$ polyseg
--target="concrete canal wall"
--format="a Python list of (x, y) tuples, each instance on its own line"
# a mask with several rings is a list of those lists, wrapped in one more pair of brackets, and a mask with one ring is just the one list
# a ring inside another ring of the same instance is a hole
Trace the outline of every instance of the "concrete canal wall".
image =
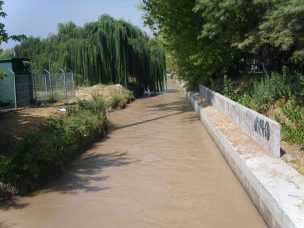
[[(202, 122), (220, 149), (223, 155), (238, 178), (269, 227), (280, 227), (284, 228), (299, 227), (304, 227), (304, 177), (291, 167), (284, 162), (280, 160), (280, 125), (273, 121), (212, 91), (205, 87), (200, 87), (200, 93), (190, 92), (186, 92), (186, 96), (189, 101)], [(225, 121), (229, 123), (230, 129), (230, 133), (224, 132), (222, 126)], [(235, 134), (234, 138), (230, 136), (232, 130)], [(241, 139), (246, 139), (240, 144)], [(224, 119), (220, 123), (218, 119)], [(209, 110), (212, 109), (213, 113)]]
[(200, 86), (200, 93), (206, 100), (208, 104), (216, 107), (222, 114), (230, 119), (234, 123), (239, 127), (257, 143), (263, 146), (268, 151), (272, 153), (274, 157), (280, 157), (280, 141), (281, 139), (280, 134), (281, 128), (280, 124), (244, 106), (237, 103), (230, 99), (203, 86)]

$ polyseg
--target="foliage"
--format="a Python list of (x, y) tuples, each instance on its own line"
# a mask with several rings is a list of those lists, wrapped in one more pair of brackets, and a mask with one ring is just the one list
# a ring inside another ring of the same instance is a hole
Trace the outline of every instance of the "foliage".
[(285, 139), (291, 142), (298, 143), (296, 144), (304, 146), (304, 113), (302, 109), (297, 105), (293, 103), (292, 104), (288, 104), (283, 106), (282, 109), (284, 116), (284, 118), (278, 115), (276, 117), (277, 121), (282, 125), (282, 129), (283, 135)]
[(296, 103), (302, 106), (304, 106), (304, 76), (302, 75), (297, 75), (295, 76), (299, 79), (298, 80), (296, 83), (294, 95), (295, 97)]
[(224, 0), (217, 1), (211, 0), (190, 1), (184, 0), (177, 1), (173, 0), (144, 0), (145, 23), (151, 26), (157, 35), (162, 37), (165, 47), (174, 58), (178, 70), (193, 88), (196, 83), (209, 84), (210, 78), (227, 75), (237, 76), (245, 71), (253, 61), (257, 62), (265, 73), (281, 72), (285, 64), (291, 71), (304, 72), (303, 64), (304, 42), (303, 25), (304, 5), (302, 0), (256, 0), (246, 1)]
[(247, 94), (246, 93), (244, 94), (243, 95), (238, 97), (237, 102), (241, 104), (246, 107), (250, 108), (251, 109), (258, 109), (258, 107), (252, 102), (252, 98)]
[(234, 85), (231, 79), (226, 75), (224, 77), (224, 84), (223, 91), (223, 95), (233, 100), (236, 100), (237, 98), (236, 93), (234, 87)]
[[(201, 53), (200, 48), (208, 47), (203, 45), (199, 46), (197, 45), (198, 41), (197, 39), (199, 32), (195, 28), (201, 24), (199, 16), (193, 13), (194, 1), (175, 1), (171, 0), (167, 1), (155, 0), (153, 1), (144, 1), (144, 10), (147, 12), (145, 16), (145, 23), (148, 24), (161, 39), (163, 44), (166, 48), (171, 56), (175, 58), (175, 62), (180, 73), (184, 75), (184, 80), (188, 80), (188, 85), (195, 87), (199, 85), (195, 82), (203, 70), (204, 61), (196, 61), (198, 58), (197, 54)], [(191, 75), (186, 73), (191, 72)]]
[[(190, 90), (195, 90), (199, 84), (211, 85), (215, 90), (220, 91), (227, 96), (234, 97), (233, 84), (228, 80), (228, 76), (243, 76), (247, 74), (253, 63), (257, 67), (259, 72), (263, 71), (265, 75), (260, 74), (251, 84), (251, 82), (239, 91), (238, 101), (246, 106), (263, 112), (267, 111), (278, 99), (295, 99), (296, 103), (303, 106), (304, 102), (304, 78), (297, 74), (304, 74), (304, 23), (304, 7), (303, 0), (254, 0), (246, 1), (224, 0), (198, 0), (194, 1), (182, 0), (177, 1), (173, 0), (143, 0), (145, 13), (145, 23), (154, 29), (155, 34), (160, 37), (170, 56), (174, 57), (175, 68), (187, 83)], [(302, 141), (303, 130), (299, 118), (299, 109), (295, 108), (291, 113), (285, 110), (287, 116), (295, 126), (291, 127), (284, 121), (283, 131), (290, 133), (290, 138), (296, 138), (298, 143)], [(218, 83), (226, 74), (224, 89)]]
[(128, 102), (130, 102), (134, 100), (135, 100), (135, 96), (133, 91), (127, 90), (125, 90), (124, 93), (124, 95)]
[(111, 94), (111, 97), (108, 102), (108, 106), (115, 108), (119, 107), (121, 108), (125, 108), (126, 104), (127, 104), (127, 100), (123, 94), (122, 94), (114, 93), (116, 94)]
[(110, 96), (110, 99), (107, 101), (106, 106), (112, 108), (112, 109), (119, 108), (125, 108), (127, 104), (128, 103), (129, 103), (135, 99), (135, 97), (133, 92), (129, 90), (124, 90), (120, 92), (112, 92)]
[(71, 22), (64, 24), (59, 24), (57, 35), (52, 35), (45, 39), (30, 37), (15, 48), (16, 57), (24, 57), (32, 59), (32, 68), (34, 72), (40, 72), (44, 69), (49, 69), (57, 72), (60, 68), (73, 70), (76, 76), (76, 83), (87, 83), (91, 85), (101, 83), (119, 83), (126, 87), (129, 83), (133, 83), (142, 88), (156, 91), (164, 89), (166, 67), (165, 66), (165, 55), (160, 45), (154, 40), (150, 40), (149, 37), (136, 27), (122, 20), (116, 20), (106, 15), (102, 15), (97, 22), (86, 23), (82, 28), (77, 26)]
[[(1, 21), (0, 24), (0, 46), (2, 42), (8, 42), (8, 40), (13, 39), (11, 40), (20, 41), (26, 39), (26, 36), (24, 35), (10, 35), (6, 32), (5, 27), (5, 26)], [(12, 57), (10, 56), (12, 55), (11, 50), (2, 51), (4, 50), (0, 49), (0, 59), (3, 58)], [(2, 0), (0, 0), (0, 18), (5, 18), (7, 14), (4, 12), (2, 7), (4, 3), (4, 1)], [(6, 75), (5, 73), (0, 71), (0, 80), (7, 76)]]
[(68, 111), (67, 116), (51, 118), (48, 122), (47, 127), (44, 131), (27, 135), (17, 146), (17, 154), (9, 163), (8, 167), (1, 173), (0, 180), (5, 183), (15, 186), (21, 191), (26, 191), (34, 189), (47, 179), (63, 171), (69, 160), (78, 152), (79, 146), (82, 143), (93, 136), (105, 133), (104, 132), (105, 114), (103, 103), (95, 99), (92, 101), (80, 101), (76, 104), (68, 107)]
[[(25, 39), (26, 38), (25, 35), (9, 35), (6, 31), (5, 26), (4, 24), (0, 22), (0, 45), (2, 42), (6, 42), (11, 39), (16, 41), (20, 41)], [(2, 0), (0, 0), (0, 18), (5, 18), (7, 14), (3, 11), (3, 7), (4, 1)]]
[[(303, 48), (304, 42), (302, 32), (304, 28), (302, 21), (304, 20), (304, 6), (302, 0), (287, 0), (289, 1), (276, 0), (269, 4), (261, 22), (257, 28), (244, 42), (251, 46), (251, 51), (264, 51), (268, 52), (268, 59), (264, 58), (264, 61), (270, 65), (276, 65), (277, 70), (281, 70), (283, 61), (288, 64), (289, 61), (294, 63), (297, 62), (303, 62), (304, 52)], [(296, 70), (301, 66), (294, 66)]]
[(251, 96), (253, 99), (253, 103), (260, 109), (265, 111), (273, 104), (279, 99), (283, 99), (287, 100), (293, 94), (295, 86), (295, 82), (293, 80), (293, 76), (284, 74), (272, 73), (274, 74), (268, 75), (267, 75), (259, 81), (254, 81), (253, 84), (252, 92)]
[[(3, 191), (3, 195), (0, 195), (0, 201), (15, 194), (17, 190), (21, 193), (25, 193), (38, 187), (49, 179), (64, 171), (69, 161), (79, 153), (81, 146), (87, 143), (97, 136), (101, 136), (105, 134), (106, 111), (109, 104), (114, 108), (118, 105), (125, 105), (129, 99), (133, 99), (132, 93), (126, 89), (124, 93), (117, 92), (111, 94), (114, 101), (118, 96), (121, 100), (117, 103), (112, 101), (108, 104), (98, 96), (94, 96), (91, 101), (85, 100), (81, 100), (66, 107), (66, 113), (49, 119), (46, 124), (46, 126), (42, 131), (26, 135), (21, 142), (16, 145), (16, 156), (10, 159), (0, 157), (0, 192)], [(123, 104), (121, 103), (123, 98)]]
[(0, 59), (10, 58), (14, 57), (14, 50), (12, 49), (4, 49), (6, 50), (2, 50), (0, 53)]
[(1, 72), (0, 70), (0, 80), (5, 78), (7, 75), (5, 72)]
[[(17, 188), (20, 193), (25, 193), (36, 188), (57, 174), (64, 171), (66, 166), (71, 159), (77, 155), (81, 146), (98, 135), (105, 135), (106, 110), (109, 104), (115, 106), (115, 103), (107, 103), (97, 96), (94, 96), (92, 101), (82, 100), (68, 106), (65, 115), (52, 117), (47, 121), (46, 126), (42, 131), (26, 135), (21, 142), (19, 142), (16, 148), (16, 156), (11, 159), (0, 157), (0, 190), (1, 192), (0, 199), (4, 199), (15, 194)], [(125, 104), (128, 99), (133, 99), (131, 92), (126, 90), (124, 93), (120, 94), (113, 93), (112, 96), (123, 96)]]

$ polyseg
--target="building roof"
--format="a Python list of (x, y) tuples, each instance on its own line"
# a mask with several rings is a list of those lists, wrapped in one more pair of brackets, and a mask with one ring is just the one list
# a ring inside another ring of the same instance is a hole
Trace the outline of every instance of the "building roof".
[(26, 58), (7, 58), (3, 59), (0, 59), (0, 63), (11, 62), (18, 60), (17, 61), (19, 60), (20, 61), (30, 61), (30, 59)]

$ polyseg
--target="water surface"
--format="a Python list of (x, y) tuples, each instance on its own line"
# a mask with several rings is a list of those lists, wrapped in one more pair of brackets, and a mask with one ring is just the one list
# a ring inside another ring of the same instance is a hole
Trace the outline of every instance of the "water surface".
[(169, 81), (169, 89), (166, 93), (137, 100), (124, 110), (114, 112), (110, 114), (111, 130), (106, 139), (96, 143), (78, 160), (74, 162), (70, 170), (60, 179), (27, 197), (21, 197), (0, 209), (0, 227), (119, 227), (183, 227), (211, 227), (251, 228), (266, 227), (262, 219), (221, 155), (214, 143), (190, 107), (186, 102), (183, 93), (177, 90), (173, 81)]

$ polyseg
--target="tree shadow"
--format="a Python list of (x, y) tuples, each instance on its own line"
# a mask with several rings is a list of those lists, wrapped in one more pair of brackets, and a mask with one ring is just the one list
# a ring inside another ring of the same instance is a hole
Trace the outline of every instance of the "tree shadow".
[(0, 222), (0, 227), (3, 228), (9, 228), (14, 226), (14, 224), (9, 224), (2, 222)]
[(181, 92), (177, 89), (174, 89), (170, 88), (171, 89), (167, 89), (162, 92), (165, 94), (176, 93)]
[(149, 119), (142, 121), (140, 121), (138, 122), (125, 125), (118, 125), (111, 123), (110, 124), (111, 126), (110, 131), (113, 131), (122, 129), (135, 126), (143, 124), (150, 122), (156, 121), (162, 119), (178, 115), (184, 113), (182, 112), (176, 112), (176, 113), (165, 115), (154, 118)]
[(148, 92), (150, 93), (146, 92), (144, 94), (136, 98), (136, 100), (148, 99), (149, 98), (158, 96), (162, 94), (161, 92)]
[(64, 194), (76, 194), (80, 192), (85, 192), (85, 193), (102, 191), (110, 188), (103, 185), (100, 183), (108, 179), (108, 176), (102, 175), (102, 171), (107, 168), (112, 167), (119, 167), (126, 166), (139, 161), (140, 160), (134, 160), (128, 157), (128, 153), (126, 152), (101, 153), (97, 152), (88, 152), (75, 161), (71, 164), (68, 172), (64, 176), (57, 180), (46, 186), (41, 190), (44, 192), (51, 192), (55, 191)]
[[(165, 114), (153, 118), (147, 119), (133, 123), (132, 123), (125, 125), (118, 125), (111, 122), (110, 121), (108, 122), (109, 126), (109, 132), (122, 129), (139, 125), (171, 117), (186, 113), (193, 113), (193, 110), (190, 105), (186, 102), (184, 98), (180, 98), (176, 101), (149, 106), (147, 107), (155, 111), (164, 112)], [(198, 120), (197, 116), (193, 115), (194, 116), (186, 117), (185, 121), (196, 121)]]
[(156, 105), (149, 106), (152, 110), (159, 111), (167, 111), (174, 112), (172, 111), (187, 112), (187, 111), (190, 112), (191, 110), (191, 109), (187, 103), (183, 98), (181, 98), (176, 101), (171, 102), (167, 103), (163, 103)]
[[(58, 192), (62, 194), (71, 194), (73, 195), (81, 193), (86, 193), (97, 192), (104, 191), (110, 188), (106, 186), (103, 186), (102, 182), (106, 181), (109, 177), (102, 174), (103, 170), (107, 168), (113, 167), (117, 167), (127, 166), (133, 163), (140, 162), (140, 160), (136, 160), (129, 158), (127, 152), (116, 152), (110, 153), (94, 151), (95, 146), (97, 149), (96, 145), (91, 148), (91, 150), (84, 154), (78, 159), (73, 161), (64, 175), (57, 179), (52, 181), (44, 186), (38, 190), (26, 196), (29, 197), (34, 197), (38, 195), (53, 192)], [(11, 200), (0, 206), (0, 210), (21, 209), (27, 207), (30, 203), (22, 203), (22, 197), (16, 197)]]
[[(15, 199), (11, 200), (2, 204), (1, 203), (0, 210), (8, 211), (6, 210), (15, 209), (22, 209), (28, 206), (30, 204), (26, 203), (22, 203), (18, 201), (21, 201), (18, 199)], [(2, 227), (1, 225), (0, 227)]]

